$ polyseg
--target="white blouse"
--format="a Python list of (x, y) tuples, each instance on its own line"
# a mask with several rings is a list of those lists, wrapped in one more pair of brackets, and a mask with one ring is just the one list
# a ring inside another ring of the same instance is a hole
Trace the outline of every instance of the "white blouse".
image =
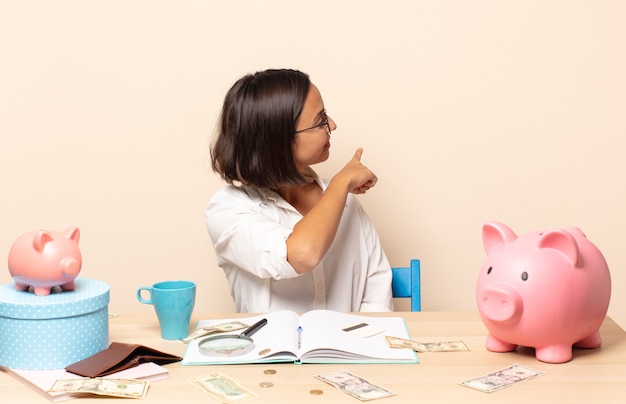
[[(237, 312), (267, 312), (284, 309), (301, 312), (317, 309), (325, 309), (345, 312), (368, 311), (393, 311), (391, 289), (391, 270), (374, 227), (356, 197), (350, 193), (334, 241), (320, 264), (309, 273), (298, 274), (286, 259), (287, 252), (286, 241), (296, 223), (302, 219), (302, 215), (279, 195), (271, 190), (229, 185), (217, 192), (211, 199), (206, 208), (206, 223), (215, 251), (219, 265), (223, 270), (230, 285)], [(327, 181), (317, 181), (325, 192)]]

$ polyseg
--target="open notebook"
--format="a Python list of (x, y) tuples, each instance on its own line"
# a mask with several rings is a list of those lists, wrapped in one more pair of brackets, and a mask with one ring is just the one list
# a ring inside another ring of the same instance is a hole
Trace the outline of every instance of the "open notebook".
[(222, 356), (218, 357), (207, 355), (198, 347), (204, 337), (193, 340), (189, 343), (182, 361), (183, 365), (230, 364), (276, 362), (315, 363), (419, 363), (417, 356), (411, 349), (390, 348), (385, 340), (386, 335), (410, 339), (405, 320), (400, 317), (382, 317), (358, 315), (325, 310), (316, 310), (307, 312), (301, 315), (295, 312), (283, 310), (249, 317), (199, 321), (197, 327), (204, 327), (234, 321), (242, 322), (249, 326), (262, 319), (267, 319), (267, 324), (252, 335), (254, 347), (251, 351), (240, 356), (226, 357)]

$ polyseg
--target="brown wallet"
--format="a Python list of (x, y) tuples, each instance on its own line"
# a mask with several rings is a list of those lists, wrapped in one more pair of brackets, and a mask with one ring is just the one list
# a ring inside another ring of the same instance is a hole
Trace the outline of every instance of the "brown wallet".
[(144, 346), (136, 344), (128, 344), (113, 342), (108, 348), (100, 352), (82, 360), (67, 366), (64, 370), (78, 375), (91, 378), (104, 376), (139, 365), (146, 362), (153, 362), (160, 365), (181, 361), (183, 358), (166, 353)]

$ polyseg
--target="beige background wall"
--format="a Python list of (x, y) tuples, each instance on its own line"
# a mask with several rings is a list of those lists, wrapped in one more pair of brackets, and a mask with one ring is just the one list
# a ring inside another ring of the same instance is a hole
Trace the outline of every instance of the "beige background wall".
[[(58, 230), (78, 225), (84, 262), (81, 276), (102, 279), (112, 286), (111, 312), (152, 311), (135, 300), (136, 287), (171, 278), (187, 278), (198, 282), (197, 312), (225, 312), (233, 308), (225, 279), (217, 266), (204, 224), (203, 205), (223, 183), (209, 170), (207, 148), (224, 94), (240, 75), (269, 67), (294, 67), (308, 72), (322, 92), (329, 112), (339, 127), (332, 137), (331, 159), (317, 168), (324, 177), (331, 177), (359, 145), (365, 148), (363, 161), (380, 176), (377, 187), (361, 199), (377, 227), (392, 265), (403, 266), (414, 256), (423, 259), (423, 309), (428, 310), (473, 310), (475, 279), (484, 258), (480, 231), (485, 220), (500, 219), (519, 233), (550, 227), (578, 225), (605, 254), (612, 272), (613, 292), (609, 314), (626, 326), (626, 256), (623, 232), (626, 227), (626, 158), (626, 1), (334, 1), (299, 2), (284, 0), (247, 1), (7, 1), (0, 2), (0, 261), (5, 262), (12, 241), (24, 232), (41, 228)], [(0, 282), (11, 282), (8, 271), (0, 271)]]

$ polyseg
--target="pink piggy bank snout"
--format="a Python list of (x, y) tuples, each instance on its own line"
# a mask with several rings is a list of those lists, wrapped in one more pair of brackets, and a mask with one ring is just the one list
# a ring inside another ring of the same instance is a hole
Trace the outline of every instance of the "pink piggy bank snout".
[(523, 311), (523, 301), (521, 296), (515, 289), (508, 285), (504, 284), (491, 285), (481, 288), (477, 292), (477, 303), (479, 307), (479, 311), (487, 318), (495, 322), (504, 323), (513, 322), (517, 320)]
[(81, 262), (75, 258), (71, 257), (66, 257), (62, 259), (60, 266), (64, 275), (70, 276), (74, 276), (78, 275), (81, 269)]

